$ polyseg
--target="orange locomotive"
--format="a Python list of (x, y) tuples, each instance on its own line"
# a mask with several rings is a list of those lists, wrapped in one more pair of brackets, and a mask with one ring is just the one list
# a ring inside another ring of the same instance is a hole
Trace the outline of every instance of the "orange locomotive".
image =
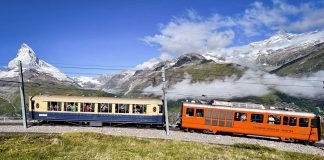
[(277, 137), (282, 140), (289, 139), (311, 142), (320, 141), (320, 117), (311, 113), (297, 112), (281, 111), (275, 110), (253, 109), (233, 107), (216, 106), (204, 104), (187, 103), (183, 103), (182, 107), (181, 126), (184, 129), (198, 130), (215, 132), (225, 132), (245, 134), (265, 136), (273, 137)]

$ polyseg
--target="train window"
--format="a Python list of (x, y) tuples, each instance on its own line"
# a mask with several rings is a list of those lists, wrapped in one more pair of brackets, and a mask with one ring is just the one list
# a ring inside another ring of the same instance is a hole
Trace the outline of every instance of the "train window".
[(115, 113), (129, 113), (129, 104), (116, 104), (115, 109)]
[(263, 114), (251, 114), (251, 122), (262, 123), (263, 123)]
[(81, 111), (82, 112), (94, 112), (95, 106), (95, 104), (93, 103), (81, 103), (81, 109), (80, 107)]
[(227, 115), (226, 120), (232, 120), (232, 112), (227, 112)]
[(214, 126), (218, 126), (218, 117), (219, 119), (218, 111), (217, 110), (213, 110), (213, 115), (212, 119), (213, 117), (212, 124)]
[(159, 113), (163, 113), (163, 109), (162, 105), (159, 105)]
[(268, 118), (268, 124), (275, 124), (280, 125), (281, 123), (281, 116), (271, 115), (269, 115)]
[(302, 127), (308, 127), (309, 121), (309, 119), (307, 118), (299, 118), (299, 126)]
[(225, 111), (220, 111), (220, 118), (221, 120), (225, 120)]
[(206, 111), (206, 118), (211, 118), (211, 111), (212, 110), (208, 109)]
[(145, 114), (147, 109), (147, 105), (135, 104), (133, 104), (133, 113), (138, 114)]
[(64, 111), (73, 112), (78, 112), (78, 103), (74, 102), (65, 102), (64, 105)]
[(196, 117), (204, 117), (204, 110), (202, 109), (196, 109)]
[(217, 109), (216, 111), (215, 109), (213, 112), (213, 119), (218, 119), (219, 118), (218, 113)]
[(112, 113), (112, 104), (108, 103), (98, 103), (98, 112), (111, 113)]
[(48, 102), (47, 106), (47, 110), (50, 111), (61, 111), (61, 104), (63, 103), (59, 102)]
[(316, 119), (312, 119), (311, 122), (311, 127), (313, 128), (317, 128), (318, 126), (318, 120)]
[(235, 112), (234, 116), (234, 120), (237, 121), (246, 121), (246, 113)]
[(288, 117), (284, 116), (283, 121), (283, 125), (297, 126), (296, 125), (296, 119), (297, 121), (296, 117)]
[(187, 108), (186, 111), (186, 116), (191, 117), (195, 116), (194, 115), (194, 109), (192, 108)]

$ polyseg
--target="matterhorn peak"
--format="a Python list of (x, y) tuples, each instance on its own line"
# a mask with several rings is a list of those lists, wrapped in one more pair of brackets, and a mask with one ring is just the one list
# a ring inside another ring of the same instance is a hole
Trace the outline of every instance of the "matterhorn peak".
[(71, 79), (67, 77), (64, 73), (60, 72), (57, 68), (46, 62), (37, 58), (36, 54), (31, 47), (30, 47), (25, 43), (23, 43), (19, 49), (15, 58), (9, 62), (8, 66), (6, 71), (1, 71), (0, 74), (0, 78), (9, 77), (13, 77), (18, 76), (17, 72), (18, 68), (18, 64), (20, 60), (22, 64), (23, 71), (30, 70), (32, 70), (38, 73), (44, 73), (62, 81), (71, 81)]
[(36, 67), (39, 60), (38, 59), (36, 56), (36, 53), (25, 43), (23, 43), (17, 53), (16, 58), (15, 58), (9, 62), (8, 67), (8, 69), (13, 69), (18, 67), (18, 61), (21, 61), (22, 63), (23, 68), (34, 68)]

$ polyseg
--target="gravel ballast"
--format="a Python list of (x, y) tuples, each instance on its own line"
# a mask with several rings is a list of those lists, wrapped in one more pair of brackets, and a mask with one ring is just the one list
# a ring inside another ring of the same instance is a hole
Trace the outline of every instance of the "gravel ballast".
[(216, 144), (231, 145), (237, 143), (242, 143), (257, 144), (285, 151), (299, 152), (312, 154), (316, 154), (324, 156), (324, 150), (319, 147), (324, 147), (324, 141), (316, 142), (314, 146), (306, 145), (295, 143), (282, 142), (278, 142), (277, 139), (268, 138), (260, 137), (248, 137), (228, 135), (219, 135), (196, 133), (191, 133), (180, 131), (170, 131), (170, 135), (168, 137), (164, 130), (152, 129), (123, 128), (115, 127), (91, 127), (69, 126), (32, 126), (25, 130), (22, 126), (14, 125), (0, 125), (0, 133), (55, 133), (78, 132), (95, 132), (102, 133), (110, 135), (119, 135), (134, 136), (142, 138), (170, 139), (175, 140), (190, 141), (208, 143)]

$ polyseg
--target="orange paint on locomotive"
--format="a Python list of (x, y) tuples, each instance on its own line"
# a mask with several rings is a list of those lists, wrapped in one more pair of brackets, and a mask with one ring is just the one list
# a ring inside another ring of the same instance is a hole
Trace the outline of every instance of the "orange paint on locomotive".
[[(189, 129), (202, 130), (214, 132), (226, 132), (244, 134), (266, 136), (273, 137), (277, 137), (282, 140), (287, 139), (291, 139), (315, 142), (320, 140), (320, 118), (310, 113), (280, 111), (236, 108), (196, 104), (184, 103), (182, 107), (181, 125), (182, 128)], [(245, 121), (244, 118), (244, 113), (245, 115)]]

